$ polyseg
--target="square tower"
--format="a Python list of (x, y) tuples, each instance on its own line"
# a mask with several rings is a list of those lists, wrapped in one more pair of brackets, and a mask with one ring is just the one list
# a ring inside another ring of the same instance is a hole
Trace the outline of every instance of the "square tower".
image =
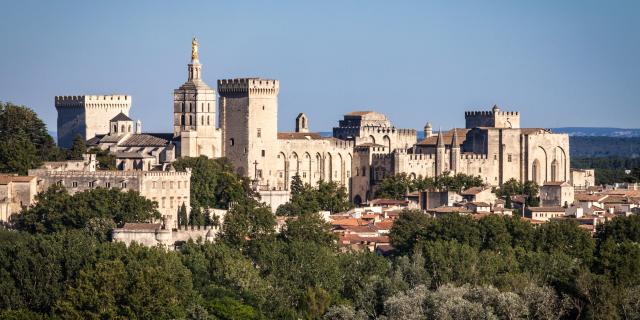
[(218, 80), (218, 90), (220, 97), (219, 105), (220, 109), (220, 123), (222, 131), (222, 142), (223, 154), (232, 162), (238, 173), (247, 177), (260, 180), (264, 175), (261, 170), (267, 162), (268, 157), (272, 158), (278, 144), (277, 137), (277, 120), (279, 81), (275, 80), (256, 78), (241, 78), (235, 79)]
[(80, 96), (55, 96), (55, 106), (57, 110), (57, 128), (58, 146), (65, 148), (70, 148), (76, 136), (82, 136), (86, 141), (98, 135), (104, 135), (110, 133), (109, 121), (120, 113), (122, 113), (128, 116), (132, 100), (130, 95), (82, 95)]

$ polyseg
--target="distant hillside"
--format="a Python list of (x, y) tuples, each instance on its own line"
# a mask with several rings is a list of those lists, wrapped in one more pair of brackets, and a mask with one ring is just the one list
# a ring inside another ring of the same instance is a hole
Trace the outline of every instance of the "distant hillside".
[[(595, 128), (555, 128), (551, 131), (561, 133), (567, 133), (570, 135), (571, 157), (628, 157), (633, 158), (640, 157), (640, 129)], [(418, 139), (421, 140), (423, 136), (423, 132), (418, 130)], [(320, 132), (324, 136), (331, 136), (332, 132)], [(623, 133), (628, 135), (637, 134), (637, 136), (624, 136)]]
[(571, 136), (610, 137), (640, 137), (640, 129), (607, 128), (587, 127), (564, 127), (560, 128), (554, 128), (550, 130), (560, 133), (566, 133)]

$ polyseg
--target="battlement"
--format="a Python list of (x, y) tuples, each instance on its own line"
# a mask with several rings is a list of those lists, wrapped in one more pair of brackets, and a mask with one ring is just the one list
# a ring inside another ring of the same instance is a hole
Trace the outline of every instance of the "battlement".
[(331, 145), (334, 147), (349, 150), (349, 151), (355, 147), (355, 141), (351, 140), (331, 139)]
[(471, 129), (477, 127), (513, 128), (520, 128), (520, 116), (519, 112), (511, 111), (501, 111), (498, 106), (494, 106), (491, 111), (466, 111), (465, 116), (466, 128)]
[(366, 134), (376, 133), (389, 134), (396, 134), (401, 135), (412, 136), (417, 134), (417, 131), (414, 129), (400, 129), (393, 127), (382, 127), (362, 126), (364, 127), (359, 127), (361, 132), (361, 133)]
[(123, 178), (157, 177), (181, 177), (188, 178), (192, 175), (190, 169), (185, 172), (171, 171), (113, 171), (109, 170), (93, 171), (63, 171), (53, 170), (35, 169), (32, 170), (33, 174), (39, 176), (60, 177), (64, 178), (75, 177), (83, 177), (106, 178), (118, 177)]
[(460, 157), (460, 159), (488, 159), (488, 155), (486, 154), (462, 154)]
[(277, 95), (279, 91), (279, 80), (256, 78), (237, 78), (235, 79), (222, 79), (217, 81), (218, 91), (220, 95), (245, 95), (252, 94)]
[(82, 106), (99, 105), (103, 106), (113, 104), (114, 106), (131, 105), (132, 97), (129, 95), (121, 95), (118, 94), (114, 95), (88, 95), (66, 96), (55, 96), (54, 99), (56, 108), (57, 107), (74, 106)]
[(372, 160), (375, 161), (384, 161), (393, 158), (394, 156), (393, 154), (381, 153), (377, 154), (373, 154), (372, 156)]

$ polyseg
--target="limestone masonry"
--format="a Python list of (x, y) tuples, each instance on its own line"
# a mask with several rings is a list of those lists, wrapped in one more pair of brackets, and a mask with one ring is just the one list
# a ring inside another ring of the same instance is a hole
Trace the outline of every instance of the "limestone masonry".
[[(136, 171), (162, 171), (178, 157), (226, 157), (235, 165), (236, 172), (251, 179), (255, 188), (272, 207), (287, 201), (292, 177), (298, 174), (304, 182), (314, 185), (320, 180), (337, 182), (348, 188), (351, 200), (361, 203), (371, 199), (379, 182), (387, 176), (404, 173), (413, 178), (437, 176), (447, 172), (479, 176), (490, 186), (498, 186), (512, 178), (521, 181), (532, 180), (542, 185), (546, 182), (579, 182), (583, 188), (590, 183), (589, 172), (569, 171), (569, 135), (554, 133), (542, 128), (520, 128), (520, 113), (512, 111), (503, 111), (496, 105), (490, 110), (465, 112), (466, 127), (435, 133), (428, 122), (424, 129), (424, 139), (418, 142), (416, 130), (396, 128), (384, 114), (372, 111), (357, 111), (346, 114), (333, 130), (332, 138), (310, 131), (310, 119), (302, 112), (295, 120), (295, 132), (279, 132), (277, 127), (279, 80), (260, 78), (242, 78), (217, 80), (217, 93), (202, 80), (202, 64), (198, 58), (197, 40), (194, 39), (186, 82), (173, 91), (173, 133), (143, 133), (140, 121), (135, 122), (127, 116), (132, 103), (130, 96), (89, 96), (57, 97), (59, 144), (69, 147), (76, 133), (88, 140), (90, 145), (109, 150), (117, 156), (118, 169), (126, 172), (120, 180), (139, 179), (134, 183), (145, 185), (156, 176)], [(165, 206), (173, 208), (189, 194), (173, 196), (174, 206), (168, 205), (170, 195), (159, 192), (146, 195), (159, 201), (164, 195)], [(93, 178), (87, 177), (82, 183), (86, 185)], [(150, 189), (139, 187), (143, 193)]]

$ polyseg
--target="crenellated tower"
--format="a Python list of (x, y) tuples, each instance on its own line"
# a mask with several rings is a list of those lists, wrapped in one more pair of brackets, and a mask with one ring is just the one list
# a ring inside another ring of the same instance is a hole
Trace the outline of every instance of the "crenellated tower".
[(220, 97), (219, 107), (220, 111), (220, 124), (222, 132), (223, 150), (224, 156), (231, 161), (239, 174), (244, 175), (253, 180), (262, 181), (268, 179), (269, 169), (269, 160), (274, 158), (274, 146), (278, 145), (277, 119), (278, 107), (279, 80), (275, 80), (258, 78), (218, 79), (218, 90)]

